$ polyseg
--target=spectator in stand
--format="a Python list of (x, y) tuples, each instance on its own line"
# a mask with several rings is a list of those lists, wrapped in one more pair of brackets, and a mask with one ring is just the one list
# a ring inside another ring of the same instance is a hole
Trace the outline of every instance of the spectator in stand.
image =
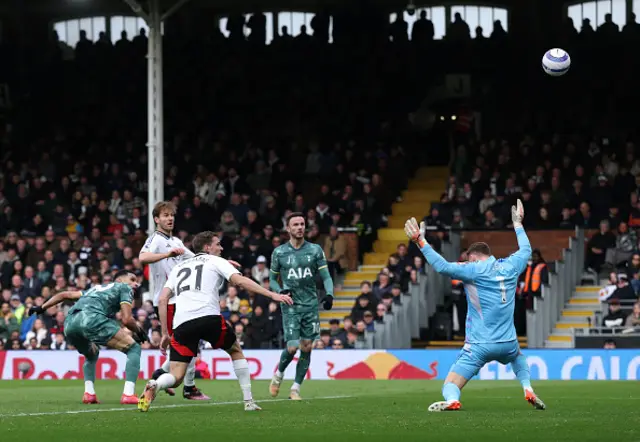
[(18, 320), (15, 315), (14, 315), (8, 302), (0, 301), (0, 342), (6, 342), (13, 332), (19, 331), (20, 326)]
[(620, 300), (612, 297), (608, 300), (609, 308), (608, 313), (603, 319), (602, 326), (609, 329), (618, 328), (622, 327), (625, 323), (627, 315), (621, 310)]
[(229, 285), (227, 289), (226, 301), (227, 307), (230, 312), (238, 312), (240, 308), (240, 299), (238, 295), (238, 290), (235, 286)]
[(391, 283), (390, 278), (388, 274), (388, 269), (387, 272), (382, 271), (378, 275), (378, 277), (372, 288), (372, 292), (378, 301), (382, 299), (384, 295), (391, 293)]
[(606, 339), (604, 342), (603, 349), (610, 350), (614, 350), (617, 348), (615, 340), (611, 339)]
[(368, 296), (364, 295), (360, 295), (357, 299), (356, 303), (352, 309), (350, 317), (356, 322), (363, 319), (364, 313), (367, 311), (373, 313), (375, 305), (370, 302)]
[(340, 323), (338, 319), (331, 319), (329, 323), (329, 327), (330, 327), (328, 331), (330, 337), (335, 339), (346, 340), (346, 332), (344, 328), (340, 328)]
[(331, 275), (334, 279), (340, 274), (342, 274), (344, 270), (348, 268), (347, 253), (347, 246), (346, 239), (339, 234), (337, 226), (333, 225), (329, 227), (329, 235), (325, 238), (323, 248), (326, 258), (328, 267)]
[(609, 224), (607, 220), (603, 220), (600, 224), (600, 229), (598, 233), (594, 234), (587, 244), (587, 252), (585, 266), (599, 272), (605, 262), (606, 252), (609, 249), (615, 248), (616, 242), (615, 235), (609, 230)]
[(635, 232), (628, 229), (628, 225), (624, 222), (620, 222), (618, 228), (618, 232), (615, 243), (615, 247), (606, 250), (605, 260), (605, 264), (611, 267), (617, 267), (628, 262), (637, 246), (638, 242)]
[(368, 332), (375, 332), (374, 316), (372, 312), (368, 311), (366, 311), (363, 317), (363, 321), (365, 326), (365, 330)]
[(615, 291), (611, 294), (611, 299), (623, 300), (627, 301), (632, 300), (636, 300), (637, 297), (632, 287), (629, 283), (627, 273), (621, 273), (617, 275), (617, 287)]
[(387, 308), (385, 304), (384, 303), (380, 303), (376, 306), (375, 321), (379, 323), (384, 323), (384, 316), (385, 316), (387, 312)]
[(626, 318), (624, 326), (628, 328), (636, 329), (640, 329), (640, 301), (635, 303), (634, 302), (632, 313)]
[(391, 292), (393, 303), (397, 305), (402, 305), (402, 289), (400, 284), (395, 282), (392, 286)]
[(261, 283), (265, 278), (268, 279), (269, 277), (269, 270), (267, 267), (267, 262), (266, 257), (261, 255), (257, 258), (256, 263), (251, 269), (251, 277), (257, 282)]

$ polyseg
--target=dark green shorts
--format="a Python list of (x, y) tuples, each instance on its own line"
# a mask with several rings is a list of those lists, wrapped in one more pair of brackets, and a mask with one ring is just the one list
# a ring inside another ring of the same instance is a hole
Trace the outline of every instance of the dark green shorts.
[(304, 340), (316, 340), (319, 338), (320, 328), (320, 324), (318, 312), (297, 312), (293, 313), (283, 313), (283, 325), (285, 342)]
[(120, 324), (115, 320), (99, 314), (81, 311), (66, 317), (64, 333), (68, 342), (78, 349), (80, 353), (85, 355), (91, 348), (91, 343), (99, 345), (106, 345), (115, 335), (121, 328)]

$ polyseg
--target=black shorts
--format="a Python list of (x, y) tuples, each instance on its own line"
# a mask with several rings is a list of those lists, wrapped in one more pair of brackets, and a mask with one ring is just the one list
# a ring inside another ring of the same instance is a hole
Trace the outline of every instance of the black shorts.
[(170, 360), (172, 361), (189, 363), (193, 357), (197, 356), (200, 339), (210, 343), (214, 349), (220, 349), (227, 350), (231, 348), (236, 341), (236, 336), (230, 325), (222, 316), (211, 315), (194, 319), (183, 323), (174, 329), (170, 347)]

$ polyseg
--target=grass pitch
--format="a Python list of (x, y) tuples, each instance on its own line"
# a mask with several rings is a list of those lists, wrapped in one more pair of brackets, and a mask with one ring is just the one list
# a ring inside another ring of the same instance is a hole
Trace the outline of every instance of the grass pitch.
[[(428, 413), (427, 406), (440, 399), (441, 381), (306, 381), (301, 392), (305, 401), (293, 402), (286, 399), (291, 381), (285, 382), (279, 398), (275, 400), (268, 395), (268, 381), (253, 382), (254, 397), (263, 408), (263, 412), (243, 412), (238, 384), (234, 381), (200, 381), (197, 385), (214, 399), (210, 402), (184, 401), (179, 388), (175, 398), (160, 394), (148, 413), (139, 413), (135, 406), (119, 405), (123, 384), (119, 381), (103, 381), (95, 383), (100, 405), (81, 405), (83, 386), (82, 381), (0, 381), (0, 438), (1, 442), (16, 441), (84, 441), (88, 442), (133, 440), (137, 442), (156, 441), (240, 441), (281, 442), (432, 441), (535, 441), (540, 442), (599, 441), (614, 439), (619, 442), (640, 440), (640, 384), (632, 381), (556, 381), (538, 382), (533, 385), (548, 407), (546, 411), (537, 411), (524, 401), (520, 385), (515, 381), (472, 381), (464, 390), (462, 396), (463, 411), (450, 413)], [(138, 381), (137, 390), (141, 393), (143, 382)]]

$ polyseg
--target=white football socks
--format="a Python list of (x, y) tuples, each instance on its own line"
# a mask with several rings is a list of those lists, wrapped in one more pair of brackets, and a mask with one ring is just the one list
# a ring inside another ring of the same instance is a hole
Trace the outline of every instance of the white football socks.
[(191, 387), (195, 386), (195, 380), (196, 370), (195, 366), (196, 360), (194, 357), (191, 361), (187, 368), (184, 380), (184, 386), (187, 387)]
[(124, 385), (123, 395), (132, 396), (130, 395), (135, 395), (135, 383), (130, 381), (126, 381)]
[(244, 400), (248, 401), (252, 400), (251, 383), (250, 372), (248, 363), (246, 359), (233, 360), (233, 367), (241, 388)]
[(169, 373), (164, 373), (166, 374), (161, 375), (156, 381), (158, 388), (158, 390), (166, 390), (166, 388), (170, 388), (174, 386), (176, 383), (176, 379), (173, 375)]
[(85, 381), (85, 393), (92, 394), (90, 395), (95, 395), (94, 382), (92, 381)]

